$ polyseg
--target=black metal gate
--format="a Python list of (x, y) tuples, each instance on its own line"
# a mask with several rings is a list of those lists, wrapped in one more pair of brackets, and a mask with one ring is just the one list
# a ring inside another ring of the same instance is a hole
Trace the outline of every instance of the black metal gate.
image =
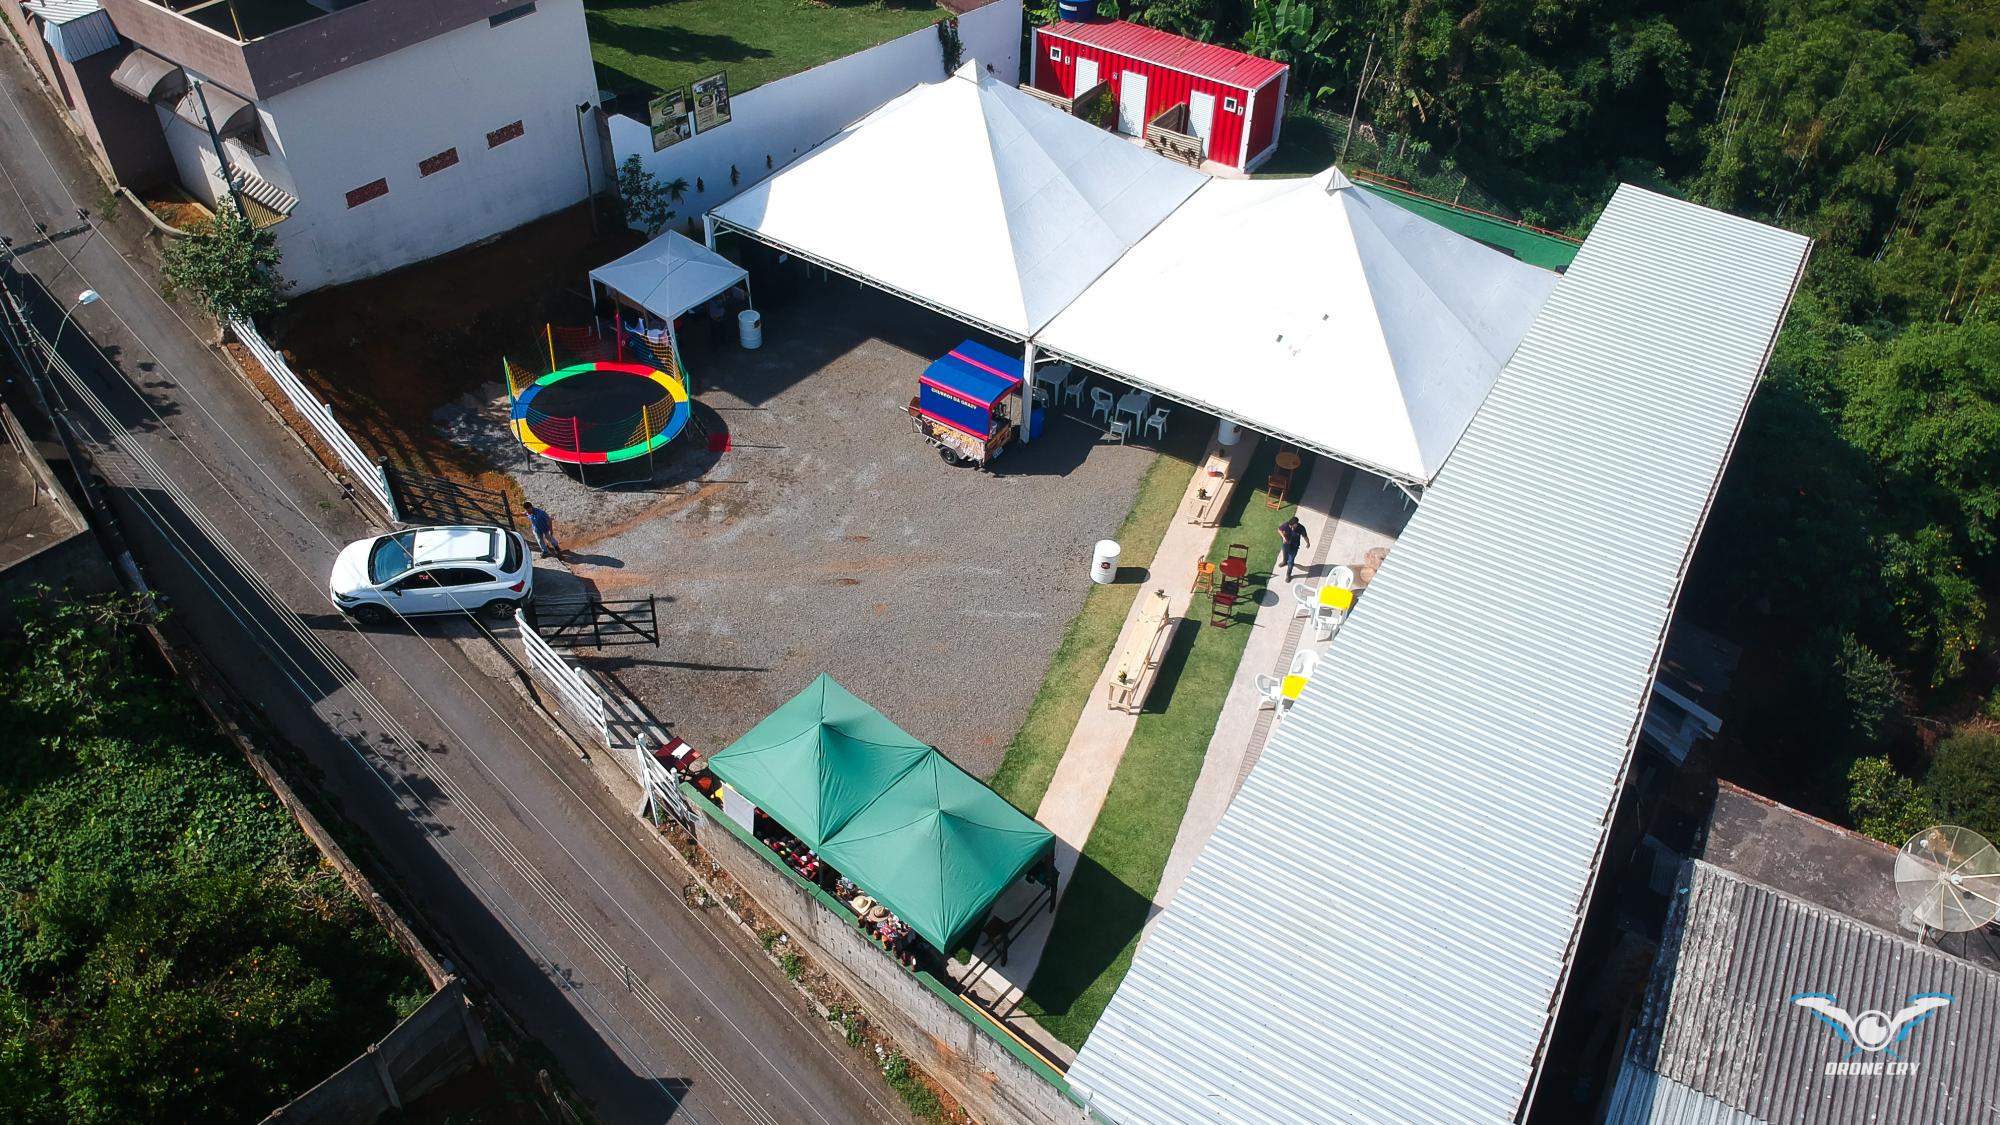
[(510, 496), (506, 493), (395, 466), (384, 460), (380, 466), (396, 507), (395, 516), (401, 522), (409, 524), (478, 524), (515, 528), (516, 519)]
[(534, 607), (535, 630), (549, 645), (569, 648), (659, 644), (656, 597), (634, 599), (537, 602)]

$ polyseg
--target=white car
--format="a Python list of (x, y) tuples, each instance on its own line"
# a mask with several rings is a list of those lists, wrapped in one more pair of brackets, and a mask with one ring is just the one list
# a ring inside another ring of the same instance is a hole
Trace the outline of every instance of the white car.
[(531, 600), (533, 593), (533, 560), (522, 535), (492, 526), (449, 526), (418, 528), (351, 543), (338, 554), (329, 582), (330, 599), (340, 611), (366, 624), (380, 624), (398, 616), (475, 612), (504, 617)]

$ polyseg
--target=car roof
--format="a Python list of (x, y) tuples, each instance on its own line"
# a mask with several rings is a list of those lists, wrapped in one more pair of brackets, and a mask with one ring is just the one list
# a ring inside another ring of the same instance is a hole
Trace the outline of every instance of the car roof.
[(496, 529), (485, 527), (436, 527), (417, 530), (414, 534), (411, 551), (413, 565), (472, 561), (491, 562), (498, 558)]

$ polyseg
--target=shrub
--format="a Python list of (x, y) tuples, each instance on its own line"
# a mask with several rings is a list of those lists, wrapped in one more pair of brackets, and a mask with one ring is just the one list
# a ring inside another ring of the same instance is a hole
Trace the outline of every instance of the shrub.
[(1937, 821), (1959, 824), (1979, 832), (1991, 840), (2000, 840), (2000, 734), (1962, 730), (1939, 744), (1925, 778), (1924, 791)]
[(275, 237), (269, 230), (259, 228), (230, 203), (224, 203), (214, 216), (194, 226), (188, 236), (169, 242), (164, 253), (163, 272), (169, 294), (186, 294), (218, 321), (237, 317), (251, 320), (282, 308), (281, 294), (288, 285), (276, 272), (282, 256)]

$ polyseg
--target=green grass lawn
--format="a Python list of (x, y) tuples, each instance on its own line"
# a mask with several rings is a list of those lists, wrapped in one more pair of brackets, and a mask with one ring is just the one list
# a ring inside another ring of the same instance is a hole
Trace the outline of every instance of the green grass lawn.
[[(1219, 561), (1233, 542), (1249, 547), (1249, 577), (1235, 627), (1220, 629), (1208, 626), (1208, 599), (1199, 597), (1175, 635), (1075, 871), (1071, 874), (1044, 958), (1026, 993), (1026, 1009), (1042, 1027), (1072, 1046), (1080, 1047), (1127, 970), (1206, 754), (1218, 718), (1252, 632), (1256, 595), (1263, 591), (1278, 554), (1277, 527), (1295, 507), (1267, 508), (1263, 491), (1249, 484), (1267, 478), (1280, 444), (1266, 440), (1242, 479), (1209, 557)], [(1311, 463), (1300, 472), (1291, 494), (1303, 492)]]
[(601, 87), (617, 91), (669, 89), (726, 70), (730, 92), (736, 94), (921, 29), (948, 15), (931, 0), (827, 0), (822, 4), (803, 0), (586, 0), (587, 26)]
[[(990, 784), (995, 791), (1031, 816), (1036, 812), (1086, 703), (1097, 676), (1108, 660), (1138, 591), (1149, 583), (1123, 580), (1112, 585), (1091, 585), (1081, 610), (1069, 626), (1025, 722), (1010, 745)], [(1115, 538), (1122, 547), (1121, 570), (1149, 567), (1195, 470), (1192, 459), (1165, 453), (1150, 465), (1133, 504)]]

